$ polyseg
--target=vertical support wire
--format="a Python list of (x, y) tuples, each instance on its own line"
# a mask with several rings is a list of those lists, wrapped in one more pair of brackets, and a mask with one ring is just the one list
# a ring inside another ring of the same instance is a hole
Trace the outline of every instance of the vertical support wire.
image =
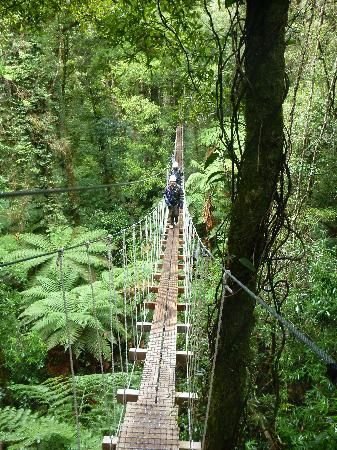
[[(110, 335), (111, 357), (111, 367), (112, 383), (114, 382), (115, 366), (113, 345), (115, 340), (113, 330), (113, 297), (112, 293), (113, 285), (112, 259), (111, 247), (112, 243), (112, 239), (111, 235), (107, 235), (107, 247), (108, 269), (108, 289), (110, 312), (109, 310), (110, 320)], [(116, 413), (115, 402), (113, 398), (112, 403), (112, 407), (113, 411), (112, 423), (110, 429), (110, 436), (112, 436), (113, 430), (113, 426), (116, 420)], [(115, 310), (117, 309), (117, 305), (115, 305)]]
[(149, 228), (150, 234), (151, 255), (151, 268), (152, 276), (151, 280), (152, 286), (154, 282), (155, 262), (156, 245), (155, 224), (155, 211), (152, 211), (151, 215), (150, 216), (150, 230)]
[[(115, 288), (114, 279), (113, 265), (112, 260), (112, 237), (110, 234), (107, 238), (107, 242), (108, 266), (108, 287), (109, 293), (110, 315), (110, 334), (112, 349), (112, 366), (113, 374), (114, 370), (113, 342), (114, 337), (113, 334), (113, 307), (115, 307), (114, 319), (118, 324), (117, 307), (117, 293)], [(120, 334), (119, 327), (117, 327), (117, 339), (119, 354), (121, 371), (124, 372), (123, 360)]]
[(156, 260), (156, 273), (158, 270), (158, 263), (162, 246), (161, 226), (160, 225), (160, 211), (159, 206), (156, 211), (156, 229), (157, 241)]
[[(189, 253), (190, 247), (190, 241), (189, 224), (186, 215), (186, 209), (184, 206), (183, 213), (183, 232), (184, 242), (183, 246), (184, 262), (184, 298), (186, 306), (184, 315), (185, 319), (185, 324), (187, 328), (188, 324), (189, 296), (189, 288), (188, 284), (190, 268), (190, 257)], [(189, 375), (190, 358), (187, 356), (186, 367), (186, 376), (189, 395), (188, 400), (188, 428), (189, 440), (191, 440), (190, 417), (190, 399), (191, 393)], [(190, 330), (186, 329), (185, 338), (185, 350), (188, 356), (189, 344), (189, 331)]]
[[(107, 238), (108, 269), (108, 290), (109, 294), (110, 314), (110, 329), (111, 351), (111, 373), (114, 381), (115, 368), (115, 364), (113, 348), (114, 339), (113, 330), (113, 320), (115, 320), (117, 325), (117, 339), (119, 354), (121, 371), (124, 372), (123, 360), (121, 344), (121, 339), (118, 325), (117, 306), (117, 295), (114, 283), (114, 277), (112, 259), (112, 237), (110, 234)], [(114, 435), (113, 434), (113, 426), (116, 422), (116, 401), (117, 400), (113, 399), (113, 425), (111, 425), (110, 436)]]
[(122, 247), (123, 270), (123, 287), (124, 309), (124, 316), (125, 338), (125, 362), (126, 372), (128, 375), (128, 337), (127, 316), (127, 303), (126, 282), (126, 248), (125, 250), (126, 245), (125, 230), (123, 230)]
[(90, 259), (89, 246), (90, 248), (90, 242), (86, 242), (86, 246), (87, 262), (90, 288), (94, 318), (96, 322), (97, 349), (98, 350), (99, 362), (100, 364), (101, 374), (104, 375), (103, 358), (102, 337), (99, 331), (97, 312), (96, 298), (95, 295), (93, 285), (93, 276), (91, 264)]
[(71, 377), (73, 396), (73, 401), (75, 417), (76, 427), (77, 449), (81, 450), (81, 437), (79, 416), (79, 412), (77, 394), (75, 372), (74, 370), (73, 355), (71, 340), (71, 336), (69, 324), (69, 318), (68, 307), (66, 299), (65, 285), (64, 280), (64, 269), (63, 264), (64, 256), (64, 252), (63, 248), (58, 250), (58, 263), (60, 275), (60, 279), (64, 309), (66, 329), (68, 352), (69, 350), (69, 359), (70, 365)]
[(132, 271), (130, 274), (129, 261), (130, 260), (131, 263), (131, 256), (129, 259), (128, 253), (128, 247), (126, 241), (126, 234), (124, 233), (125, 240), (124, 238), (124, 240), (123, 251), (125, 259), (124, 273), (125, 287), (127, 294), (127, 299), (129, 300), (129, 304), (131, 321), (131, 328), (133, 347), (136, 347), (136, 333), (135, 331), (136, 327), (134, 322), (134, 318), (132, 292), (131, 286), (132, 282)]
[(149, 240), (148, 220), (148, 217), (146, 217), (145, 224), (145, 231), (146, 251), (146, 261), (148, 273), (147, 274), (147, 298), (149, 297), (149, 293), (150, 291), (149, 287), (150, 281), (150, 260), (149, 253), (150, 255)]
[[(188, 295), (187, 300), (189, 305), (185, 310), (185, 323), (188, 323), (189, 325), (186, 335), (185, 340), (186, 351), (191, 351), (191, 358), (187, 359), (186, 373), (187, 375), (187, 383), (189, 392), (192, 393), (191, 372), (193, 365), (193, 358), (195, 358), (192, 347), (193, 341), (193, 335), (191, 335), (192, 331), (191, 327), (193, 326), (192, 321), (191, 313), (192, 309), (191, 298), (191, 288), (192, 278), (193, 262), (193, 257), (195, 241), (193, 234), (193, 229), (191, 228), (189, 222), (188, 227), (188, 246), (187, 251), (188, 277), (186, 281), (187, 291)], [(192, 431), (193, 433), (192, 424), (191, 412), (192, 406), (191, 408), (192, 400), (190, 395), (188, 401), (188, 423), (189, 439), (191, 443), (193, 438)]]
[(152, 215), (153, 221), (153, 238), (152, 236), (153, 244), (153, 257), (154, 265), (153, 272), (156, 273), (157, 261), (158, 244), (157, 225), (157, 210), (154, 210)]
[(151, 213), (149, 220), (149, 236), (150, 254), (151, 273), (151, 286), (153, 286), (153, 269), (154, 271), (153, 262), (153, 251), (154, 247), (153, 238), (153, 228), (152, 219), (152, 215)]
[(159, 244), (160, 246), (159, 240), (157, 224), (158, 224), (158, 218), (157, 214), (158, 212), (159, 211), (155, 210), (153, 212), (153, 230), (154, 250), (153, 256), (154, 262), (154, 267), (153, 272), (156, 273), (157, 273), (157, 265), (158, 259), (157, 261), (158, 249)]
[(135, 286), (134, 287), (134, 307), (136, 319), (136, 345), (138, 348), (138, 329), (137, 325), (138, 321), (138, 306), (137, 297), (138, 293), (137, 292), (140, 288), (139, 284), (139, 280), (137, 264), (136, 257), (136, 230), (135, 225), (133, 225), (132, 230), (132, 255), (133, 259), (134, 277)]
[(216, 361), (218, 353), (218, 350), (220, 335), (222, 319), (225, 296), (226, 292), (225, 288), (227, 273), (226, 275), (226, 271), (223, 275), (222, 284), (222, 293), (221, 298), (220, 309), (218, 318), (217, 331), (215, 346), (215, 349), (213, 357), (211, 375), (208, 395), (208, 399), (206, 411), (206, 416), (205, 420), (203, 436), (202, 441), (202, 448), (204, 447), (207, 429), (210, 410), (210, 406), (212, 398), (215, 368)]
[(144, 303), (146, 296), (146, 290), (145, 292), (146, 284), (146, 271), (144, 271), (144, 267), (145, 263), (144, 259), (144, 249), (143, 234), (142, 223), (140, 223), (139, 234), (140, 249), (141, 269), (142, 284), (141, 289), (141, 298), (142, 304), (141, 302), (142, 308), (142, 322), (146, 321), (145, 320), (145, 308)]
[[(108, 388), (107, 387), (106, 378), (104, 372), (104, 365), (103, 358), (104, 360), (103, 339), (104, 327), (100, 324), (97, 313), (97, 306), (96, 297), (93, 284), (94, 283), (93, 276), (93, 272), (90, 259), (90, 254), (89, 250), (90, 244), (89, 240), (86, 244), (86, 248), (88, 271), (89, 279), (91, 295), (94, 318), (96, 325), (97, 347), (98, 353), (101, 373), (102, 389), (105, 408), (109, 415), (108, 401), (107, 392)], [(108, 416), (108, 423), (111, 422), (111, 418)]]
[[(200, 243), (197, 241), (199, 251), (196, 250), (198, 257), (196, 263), (195, 274), (193, 288), (193, 298), (191, 298), (191, 315), (190, 319), (191, 323), (191, 343), (192, 353), (193, 353), (190, 373), (191, 387), (191, 392), (197, 392), (198, 388), (197, 384), (196, 375), (199, 359), (201, 335), (200, 332), (200, 326), (198, 326), (200, 322), (201, 306), (201, 292), (206, 291), (203, 289), (204, 273), (204, 261), (200, 253)], [(193, 440), (194, 420), (194, 413), (195, 403), (192, 399), (191, 406), (191, 410), (190, 414), (191, 420), (192, 438)]]

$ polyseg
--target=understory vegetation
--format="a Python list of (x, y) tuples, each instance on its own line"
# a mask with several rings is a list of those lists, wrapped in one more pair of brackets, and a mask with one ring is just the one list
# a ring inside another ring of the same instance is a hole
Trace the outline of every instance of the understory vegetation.
[[(183, 124), (185, 197), (196, 231), (214, 259), (193, 277), (202, 301), (192, 319), (198, 327), (198, 360), (193, 383), (200, 397), (194, 409), (193, 438), (200, 441), (203, 436), (221, 296), (221, 268), (240, 256), (229, 253), (228, 239), (239, 183), (246, 184), (241, 170), (247, 133), (245, 125), (245, 14), (248, 1), (82, 1), (23, 1), (0, 5), (0, 263), (0, 449), (101, 449), (102, 436), (117, 433), (123, 408), (116, 398), (118, 388), (139, 388), (143, 366), (124, 362), (129, 348), (137, 343), (136, 321), (145, 314), (138, 304), (155, 298), (144, 286), (157, 266), (153, 259), (160, 246), (153, 227), (157, 219), (146, 219), (161, 200), (174, 150), (176, 125)], [(235, 449), (333, 450), (337, 448), (337, 366), (327, 375), (326, 361), (318, 355), (313, 343), (336, 361), (337, 299), (337, 205), (336, 6), (332, 0), (300, 0), (291, 2), (285, 34), (286, 95), (283, 103), (284, 135), (282, 167), (267, 220), (266, 245), (257, 271), (253, 260), (240, 257), (240, 262), (256, 281), (256, 294), (312, 341), (305, 345), (262, 306), (256, 304), (248, 357), (247, 391)], [(181, 440), (189, 440), (188, 413), (183, 408), (179, 417)], [(180, 391), (188, 388), (183, 369), (176, 373)], [(48, 189), (91, 187), (96, 189), (51, 193)], [(28, 191), (22, 196), (9, 196), (12, 191)], [(184, 349), (184, 336), (178, 342)]]

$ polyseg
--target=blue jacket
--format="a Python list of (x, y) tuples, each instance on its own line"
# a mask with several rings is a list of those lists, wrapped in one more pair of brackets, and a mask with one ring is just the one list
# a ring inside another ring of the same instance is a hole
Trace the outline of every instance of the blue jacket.
[(168, 206), (174, 206), (178, 205), (180, 209), (181, 208), (183, 207), (183, 191), (181, 187), (177, 184), (176, 184), (172, 186), (168, 185), (165, 190), (164, 194), (164, 198), (167, 205)]

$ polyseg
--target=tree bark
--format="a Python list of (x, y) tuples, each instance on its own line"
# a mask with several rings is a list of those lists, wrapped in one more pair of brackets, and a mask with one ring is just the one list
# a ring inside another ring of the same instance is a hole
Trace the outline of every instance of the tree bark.
[[(261, 264), (267, 239), (268, 221), (284, 160), (283, 146), (284, 142), (282, 105), (286, 94), (284, 53), (285, 47), (285, 30), (289, 5), (289, 0), (247, 0), (246, 22), (245, 63), (246, 86), (245, 91), (245, 107), (246, 141), (239, 175), (237, 193), (233, 206), (228, 240), (229, 268), (234, 275), (254, 291), (256, 286), (256, 272)], [(247, 376), (250, 359), (250, 338), (254, 322), (254, 301), (250, 298), (237, 286), (233, 285), (234, 295), (225, 298), (220, 330), (218, 353), (215, 366), (213, 391), (211, 399), (204, 450), (227, 450), (236, 448), (240, 439), (241, 424), (247, 397)], [(257, 270), (253, 271), (240, 262), (243, 258), (251, 262)]]

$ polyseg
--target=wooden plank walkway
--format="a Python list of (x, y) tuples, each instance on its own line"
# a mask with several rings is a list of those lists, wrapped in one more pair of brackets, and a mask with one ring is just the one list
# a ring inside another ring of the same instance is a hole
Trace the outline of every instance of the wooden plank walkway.
[(116, 449), (142, 449), (147, 450), (156, 449), (179, 450), (179, 432), (177, 422), (178, 409), (175, 405), (175, 377), (176, 355), (177, 315), (178, 279), (178, 260), (179, 232), (178, 227), (168, 230), (167, 242), (164, 254), (162, 269), (149, 341), (143, 373), (137, 403), (127, 403), (125, 416)]
[[(182, 240), (182, 214), (179, 218), (179, 226), (167, 230), (167, 236), (163, 242), (164, 252), (160, 266), (161, 272), (153, 277), (160, 282), (158, 286), (151, 287), (149, 291), (157, 293), (155, 302), (147, 302), (148, 309), (154, 309), (153, 322), (146, 329), (150, 331), (148, 349), (129, 349), (129, 359), (145, 359), (141, 383), (139, 391), (123, 391), (119, 393), (119, 397), (127, 401), (124, 419), (118, 438), (104, 437), (102, 448), (112, 450), (178, 450), (182, 448), (201, 448), (190, 443), (179, 442), (178, 413), (178, 404), (185, 401), (189, 393), (176, 393), (175, 386), (175, 373), (177, 361), (185, 363), (190, 353), (176, 351), (176, 340), (178, 331), (183, 332), (188, 330), (186, 325), (183, 331), (181, 324), (177, 328), (177, 302), (178, 294), (183, 292), (183, 288), (178, 286), (178, 280), (183, 278), (177, 274), (183, 267)], [(182, 167), (182, 127), (177, 127), (175, 158)], [(178, 310), (185, 310), (186, 304), (182, 304)]]

